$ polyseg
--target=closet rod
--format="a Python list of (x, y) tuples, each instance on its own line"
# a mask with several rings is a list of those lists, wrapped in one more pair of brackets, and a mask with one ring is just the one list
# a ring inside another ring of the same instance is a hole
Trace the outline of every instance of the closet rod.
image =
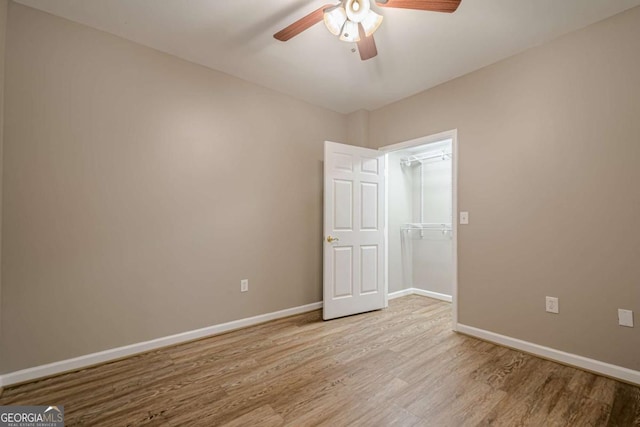
[(406, 159), (402, 159), (400, 163), (408, 165), (415, 161), (422, 161), (437, 158), (442, 158), (444, 161), (444, 157), (446, 156), (450, 158), (452, 153), (450, 153), (443, 151), (442, 153), (429, 155), (420, 155), (410, 156)]

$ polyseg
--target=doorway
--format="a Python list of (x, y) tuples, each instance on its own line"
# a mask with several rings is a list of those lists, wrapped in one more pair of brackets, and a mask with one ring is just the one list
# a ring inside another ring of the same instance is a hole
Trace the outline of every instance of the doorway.
[(390, 298), (411, 294), (418, 294), (452, 303), (453, 330), (457, 325), (457, 227), (456, 223), (457, 203), (457, 131), (453, 130), (380, 148), (385, 154), (387, 168), (386, 191), (385, 237), (386, 287)]

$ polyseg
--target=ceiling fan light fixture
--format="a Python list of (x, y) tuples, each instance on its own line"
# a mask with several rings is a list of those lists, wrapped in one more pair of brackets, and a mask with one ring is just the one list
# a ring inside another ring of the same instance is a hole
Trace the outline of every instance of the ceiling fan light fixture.
[(348, 19), (344, 24), (340, 36), (340, 41), (351, 42), (356, 42), (360, 41), (360, 38), (358, 28), (358, 23), (354, 22)]
[(351, 21), (358, 23), (362, 22), (367, 16), (371, 8), (370, 4), (370, 0), (346, 0), (344, 4), (347, 17)]
[(327, 9), (324, 13), (324, 21), (325, 25), (330, 32), (336, 36), (341, 34), (342, 29), (344, 25), (347, 20), (347, 15), (345, 9), (340, 5)]
[(364, 29), (365, 33), (367, 37), (371, 36), (379, 27), (383, 20), (383, 16), (376, 13), (372, 10), (370, 10), (365, 18), (361, 23)]

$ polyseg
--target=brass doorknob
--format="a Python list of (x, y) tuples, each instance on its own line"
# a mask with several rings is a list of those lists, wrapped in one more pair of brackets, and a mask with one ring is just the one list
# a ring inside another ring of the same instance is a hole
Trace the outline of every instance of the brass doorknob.
[(327, 240), (327, 242), (331, 243), (335, 241), (339, 241), (339, 238), (330, 236), (328, 236), (326, 240)]

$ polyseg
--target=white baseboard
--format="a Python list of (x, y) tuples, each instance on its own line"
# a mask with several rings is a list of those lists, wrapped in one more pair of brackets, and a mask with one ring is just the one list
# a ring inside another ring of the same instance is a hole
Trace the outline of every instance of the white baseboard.
[(414, 289), (410, 288), (408, 289), (404, 289), (399, 291), (393, 292), (388, 294), (388, 298), (389, 300), (394, 299), (413, 294), (413, 290)]
[(631, 384), (640, 385), (640, 371), (630, 369), (554, 349), (492, 332), (458, 323), (457, 328), (458, 332), (500, 345), (518, 350), (550, 360), (582, 369), (594, 373), (620, 380)]
[(161, 348), (202, 338), (262, 323), (273, 320), (311, 311), (322, 308), (322, 301), (306, 305), (229, 322), (147, 341), (94, 353), (74, 358), (0, 375), (0, 388), (37, 379), (84, 368)]
[(413, 288), (413, 294), (419, 295), (436, 299), (448, 302), (452, 302), (452, 296), (435, 292), (425, 290), (417, 288)]
[(452, 296), (425, 290), (416, 288), (408, 288), (388, 294), (388, 299), (393, 299), (409, 295), (419, 295), (436, 299), (448, 302), (452, 302)]

